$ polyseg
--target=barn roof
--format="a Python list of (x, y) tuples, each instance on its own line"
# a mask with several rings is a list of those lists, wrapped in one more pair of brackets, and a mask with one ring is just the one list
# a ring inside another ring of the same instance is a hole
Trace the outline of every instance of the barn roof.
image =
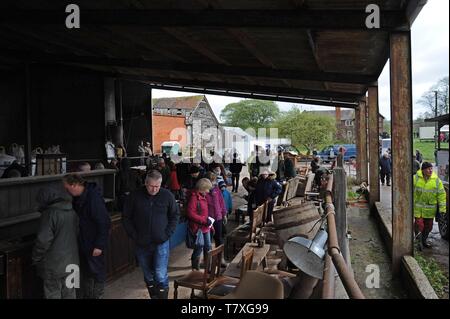
[(376, 0), (381, 10), (381, 29), (368, 29), (365, 24), (368, 14), (365, 9), (373, 0), (187, 0), (122, 0), (113, 2), (105, 0), (77, 0), (81, 13), (81, 29), (67, 29), (64, 22), (68, 14), (64, 8), (72, 1), (22, 0), (5, 0), (0, 3), (0, 67), (15, 67), (25, 62), (71, 65), (101, 72), (107, 75), (143, 81), (154, 87), (204, 93), (346, 107), (355, 107), (370, 85), (376, 82), (389, 56), (389, 33), (408, 30), (426, 0)]
[(184, 96), (180, 97), (160, 98), (156, 98), (152, 100), (154, 109), (187, 109), (194, 110), (198, 106), (200, 102), (204, 100), (204, 95), (199, 95), (197, 96)]

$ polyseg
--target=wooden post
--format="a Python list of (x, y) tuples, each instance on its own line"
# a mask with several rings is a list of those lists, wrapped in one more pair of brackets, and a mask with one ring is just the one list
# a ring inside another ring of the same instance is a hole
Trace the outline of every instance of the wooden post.
[(348, 260), (347, 239), (347, 225), (346, 202), (346, 196), (347, 190), (345, 169), (342, 167), (338, 167), (333, 170), (334, 188), (334, 202), (336, 217), (336, 226), (338, 241), (341, 252), (343, 256), (346, 261)]
[(31, 131), (31, 105), (32, 101), (31, 94), (31, 76), (30, 65), (27, 63), (25, 66), (25, 90), (26, 124), (26, 143), (24, 151), (25, 155), (25, 163), (29, 176), (31, 176), (33, 172), (32, 171), (32, 159), (31, 154), (32, 150)]
[(380, 200), (379, 170), (379, 122), (378, 91), (378, 86), (371, 86), (368, 90), (368, 115), (369, 137), (369, 188), (370, 192), (369, 201), (370, 207), (372, 210), (376, 202)]
[(412, 142), (412, 89), (411, 66), (411, 49), (410, 32), (394, 33), (390, 35), (390, 69), (391, 99), (392, 161), (392, 232), (393, 237), (392, 258), (392, 269), (394, 277), (399, 274), (401, 264), (401, 260), (404, 255), (413, 255), (413, 194), (412, 157), (413, 153)]
[(356, 157), (357, 164), (357, 179), (358, 183), (368, 182), (368, 169), (367, 146), (367, 130), (366, 101), (360, 101), (359, 106), (356, 110), (355, 118), (356, 122), (356, 136), (357, 158)]
[(123, 107), (122, 86), (122, 82), (120, 79), (116, 79), (115, 82), (115, 94), (116, 110), (117, 128), (115, 140), (116, 145), (120, 145), (124, 146), (123, 125)]

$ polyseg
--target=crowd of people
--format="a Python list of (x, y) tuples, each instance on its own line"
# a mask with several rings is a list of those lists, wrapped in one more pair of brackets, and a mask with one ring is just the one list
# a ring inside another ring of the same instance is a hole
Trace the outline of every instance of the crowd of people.
[[(170, 251), (169, 239), (174, 233), (180, 218), (180, 207), (184, 207), (189, 231), (201, 237), (200, 244), (194, 246), (191, 255), (191, 266), (194, 271), (202, 268), (201, 257), (205, 260), (208, 251), (223, 244), (228, 217), (233, 208), (232, 192), (237, 192), (244, 163), (240, 162), (238, 154), (233, 154), (233, 162), (226, 167), (221, 163), (174, 163), (167, 157), (161, 157), (146, 172), (143, 179), (137, 170), (131, 169), (129, 158), (123, 158), (118, 162), (117, 181), (117, 205), (122, 214), (124, 230), (134, 242), (136, 258), (143, 272), (144, 282), (152, 299), (167, 299), (169, 290), (168, 267)], [(32, 259), (44, 281), (44, 293), (46, 298), (102, 298), (106, 279), (106, 261), (105, 257), (111, 224), (110, 216), (98, 186), (85, 180), (77, 173), (64, 175), (63, 183), (66, 194), (54, 187), (47, 187), (40, 190), (37, 199), (42, 216)], [(278, 155), (279, 166), (276, 172), (256, 161), (249, 165), (250, 176), (242, 179), (242, 186), (247, 192), (247, 212), (251, 223), (253, 210), (265, 203), (269, 204), (265, 222), (270, 222), (276, 198), (281, 194), (283, 182), (296, 175), (294, 163), (287, 153)], [(422, 246), (430, 247), (428, 236), (431, 230), (433, 218), (439, 213), (445, 213), (445, 194), (441, 183), (429, 162), (423, 162), (421, 169), (416, 172), (414, 182), (414, 210), (416, 233)], [(390, 185), (391, 163), (390, 155), (386, 153), (380, 158), (381, 182)], [(79, 265), (80, 275), (80, 288), (67, 286), (67, 265)], [(320, 187), (323, 177), (328, 175), (327, 168), (320, 165), (319, 157), (315, 156), (311, 162), (311, 170), (321, 179), (316, 182)], [(79, 171), (91, 170), (87, 163), (79, 165)], [(418, 162), (422, 160), (422, 154), (418, 150), (414, 159)], [(226, 260), (221, 260), (221, 267), (227, 267)], [(232, 179), (227, 175), (226, 170), (230, 170)], [(227, 187), (232, 186), (231, 193)]]
[[(180, 206), (184, 208), (189, 230), (195, 234), (200, 231), (202, 238), (201, 245), (195, 246), (192, 251), (191, 264), (193, 271), (202, 268), (201, 257), (205, 258), (213, 244), (217, 247), (223, 244), (229, 215), (233, 208), (232, 192), (238, 192), (243, 166), (248, 165), (240, 160), (239, 155), (234, 153), (231, 163), (175, 163), (167, 156), (149, 162), (144, 175), (137, 169), (133, 169), (127, 157), (112, 161), (106, 166), (117, 170), (116, 187), (117, 209), (121, 211), (124, 228), (128, 235), (135, 243), (136, 258), (143, 272), (144, 280), (151, 298), (156, 299), (168, 299), (168, 281), (169, 239), (174, 233), (180, 217)], [(60, 191), (56, 188), (43, 188), (37, 199), (40, 204), (42, 215), (41, 223), (33, 253), (33, 261), (44, 281), (45, 298), (102, 298), (106, 279), (106, 265), (105, 254), (111, 225), (111, 221), (100, 188), (94, 183), (87, 182), (79, 173), (91, 171), (91, 164), (83, 162), (79, 164), (77, 172), (64, 175), (63, 182), (66, 193)], [(270, 220), (275, 201), (282, 191), (282, 180), (295, 176), (292, 159), (279, 154), (282, 168), (278, 168), (282, 178), (258, 161), (250, 164), (251, 177), (242, 179), (242, 185), (248, 193), (245, 197), (248, 202), (248, 213), (251, 220), (253, 209), (265, 202), (269, 203), (269, 213), (266, 218)], [(71, 264), (80, 266), (80, 289), (70, 288), (65, 284), (68, 276), (66, 267)], [(221, 266), (226, 268), (227, 262), (222, 259)]]

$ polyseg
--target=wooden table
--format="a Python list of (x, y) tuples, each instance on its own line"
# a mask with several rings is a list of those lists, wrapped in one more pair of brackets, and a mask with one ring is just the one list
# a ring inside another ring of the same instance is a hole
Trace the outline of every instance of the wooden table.
[(241, 267), (242, 252), (252, 248), (254, 249), (254, 253), (252, 265), (250, 270), (257, 270), (261, 264), (266, 264), (266, 256), (270, 249), (270, 245), (265, 243), (264, 247), (259, 248), (256, 243), (246, 243), (244, 246), (235, 257), (228, 266), (222, 275), (236, 278), (240, 278)]

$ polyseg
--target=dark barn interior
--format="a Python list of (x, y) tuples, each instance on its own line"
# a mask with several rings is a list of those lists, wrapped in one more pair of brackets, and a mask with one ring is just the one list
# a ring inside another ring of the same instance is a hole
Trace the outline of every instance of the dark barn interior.
[[(317, 0), (192, 0), (163, 0), (77, 1), (81, 13), (80, 28), (68, 29), (64, 23), (68, 14), (64, 10), (71, 1), (46, 1), (5, 0), (0, 3), (0, 145), (25, 144), (26, 165), (31, 169), (31, 153), (34, 148), (59, 144), (68, 161), (88, 160), (92, 162), (105, 161), (105, 143), (109, 138), (118, 143), (123, 142), (130, 156), (137, 156), (137, 144), (142, 140), (151, 140), (151, 88), (171, 89), (183, 91), (358, 109), (366, 106), (366, 94), (369, 89), (368, 110), (374, 109), (378, 117), (378, 106), (370, 93), (389, 58), (396, 52), (400, 66), (394, 65), (390, 72), (403, 71), (394, 81), (406, 84), (406, 90), (394, 91), (393, 105), (399, 105), (406, 111), (412, 107), (407, 100), (410, 93), (410, 27), (426, 1), (372, 0), (331, 1)], [(41, 176), (23, 178), (23, 182), (0, 182), (0, 240), (32, 235), (38, 217), (31, 189), (35, 189), (39, 183), (55, 183), (60, 179)], [(14, 240), (7, 243), (11, 258), (17, 262), (16, 268), (10, 268), (10, 277), (0, 273), (1, 298), (34, 297), (30, 291), (21, 286), (31, 283), (22, 279), (21, 269), (27, 266), (29, 252)], [(120, 213), (116, 212), (113, 223), (110, 278), (117, 277), (133, 263), (131, 248), (120, 222)], [(367, 29), (365, 22), (367, 15), (365, 8), (374, 1), (381, 7), (381, 29)], [(113, 172), (106, 170), (90, 177), (103, 184), (106, 198), (114, 199), (114, 194), (107, 196), (114, 188)], [(393, 117), (393, 121), (411, 122), (407, 111), (404, 116)], [(406, 158), (409, 150), (399, 147), (397, 159)], [(403, 140), (409, 128), (405, 126), (398, 138)], [(411, 249), (397, 236), (394, 242), (407, 246), (400, 249)], [(406, 178), (400, 185), (411, 185)], [(408, 163), (393, 163), (408, 168)]]

